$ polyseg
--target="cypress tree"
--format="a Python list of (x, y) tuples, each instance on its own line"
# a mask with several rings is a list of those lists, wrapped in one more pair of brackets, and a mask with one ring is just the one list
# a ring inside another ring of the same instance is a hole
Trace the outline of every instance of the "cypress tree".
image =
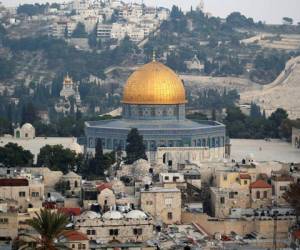
[(145, 146), (143, 142), (143, 136), (139, 134), (138, 130), (136, 128), (132, 128), (127, 137), (126, 154), (126, 164), (131, 164), (137, 160), (142, 159), (143, 159), (147, 160), (146, 151), (145, 153), (146, 149)]

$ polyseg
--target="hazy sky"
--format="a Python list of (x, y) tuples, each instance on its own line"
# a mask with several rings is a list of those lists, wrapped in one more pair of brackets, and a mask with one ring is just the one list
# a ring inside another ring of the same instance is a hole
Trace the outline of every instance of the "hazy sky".
[[(282, 17), (286, 16), (291, 17), (296, 21), (294, 22), (300, 22), (300, 0), (204, 0), (205, 6), (205, 10), (217, 16), (224, 17), (230, 13), (234, 11), (239, 11), (248, 16), (252, 17), (256, 20), (260, 20), (265, 21), (268, 23), (281, 23)], [(169, 7), (174, 4), (178, 5), (184, 9), (189, 9), (191, 5), (196, 6), (199, 0), (144, 0), (147, 5), (158, 6), (165, 6)], [(62, 2), (66, 0), (0, 0), (6, 5), (17, 5), (21, 3), (46, 2)], [(141, 2), (142, 0), (124, 0), (130, 2)]]

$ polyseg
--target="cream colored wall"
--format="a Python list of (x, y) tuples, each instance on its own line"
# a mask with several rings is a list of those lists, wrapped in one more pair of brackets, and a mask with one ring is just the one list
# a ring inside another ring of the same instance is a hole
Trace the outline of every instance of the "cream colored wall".
[[(13, 240), (18, 234), (18, 218), (17, 213), (0, 213), (0, 236), (3, 237), (11, 237)], [(7, 223), (2, 221), (5, 219), (6, 220), (7, 218)]]
[[(225, 189), (211, 188), (211, 204), (212, 212), (215, 217), (221, 218), (225, 218), (230, 214), (230, 210), (233, 208), (250, 208), (250, 204), (249, 191), (248, 189), (242, 190), (229, 189)], [(235, 197), (233, 198), (229, 198), (229, 193), (232, 192), (237, 192), (238, 194), (233, 196)], [(224, 197), (224, 202), (222, 205), (221, 201), (221, 197)]]
[[(74, 192), (74, 194), (80, 194), (81, 190), (81, 178), (80, 176), (76, 177), (75, 176), (73, 177), (62, 176), (62, 178), (61, 179), (66, 182), (69, 181), (70, 185), (70, 190), (67, 190), (70, 192)], [(76, 185), (75, 186), (76, 183), (74, 182), (77, 182), (77, 188)]]
[[(251, 197), (251, 207), (254, 208), (267, 207), (265, 206), (271, 205), (272, 201), (272, 189), (270, 188), (254, 188), (256, 189), (251, 189), (250, 195)], [(256, 197), (256, 193), (259, 192), (260, 192), (260, 199), (257, 199)], [(267, 198), (264, 198), (264, 191), (267, 191)]]
[[(181, 221), (181, 193), (178, 189), (178, 192), (164, 192), (166, 191), (160, 192), (141, 192), (141, 206), (142, 210), (149, 213), (155, 218), (158, 220), (162, 220), (165, 224), (169, 224), (180, 223)], [(170, 200), (173, 202), (169, 205), (166, 205), (166, 200)], [(168, 219), (168, 213), (172, 213), (172, 219)]]
[[(238, 234), (243, 236), (252, 232), (257, 232), (259, 235), (271, 238), (273, 237), (274, 221), (270, 220), (266, 220), (262, 221), (258, 220), (253, 220), (249, 221), (243, 220), (223, 220), (219, 221), (211, 220), (212, 218), (205, 214), (182, 212), (182, 223), (196, 223), (200, 225), (208, 234), (213, 235), (216, 233), (229, 234), (233, 231)], [(286, 239), (288, 236), (288, 229), (296, 222), (293, 220), (277, 220), (277, 239)]]
[[(107, 243), (115, 239), (123, 243), (130, 241), (145, 241), (153, 238), (153, 221), (151, 220), (128, 219), (116, 220), (109, 220), (109, 221), (98, 219), (86, 219), (82, 222), (77, 222), (76, 225), (77, 230), (85, 234), (87, 234), (87, 230), (91, 230), (92, 229), (96, 231), (95, 235), (86, 235), (90, 240), (94, 240), (99, 239), (104, 242)], [(137, 236), (133, 233), (134, 228), (142, 228), (142, 235)], [(118, 235), (114, 236), (110, 235), (110, 229), (119, 229)]]
[(97, 197), (98, 198), (97, 200), (101, 207), (104, 207), (105, 203), (106, 200), (107, 202), (107, 204), (106, 204), (109, 208), (116, 205), (116, 200), (115, 195), (111, 189), (106, 188), (99, 193)]
[(290, 181), (276, 181), (272, 180), (272, 184), (274, 191), (275, 199), (278, 204), (282, 205), (286, 205), (288, 204), (283, 197), (283, 195), (285, 192), (285, 190), (280, 190), (280, 187), (286, 187), (288, 188), (291, 183)]
[[(76, 250), (81, 250), (86, 249), (86, 250), (90, 249), (89, 245), (89, 241), (87, 240), (85, 241), (70, 241), (65, 244), (69, 249)], [(84, 244), (84, 249), (83, 247)]]
[[(12, 199), (17, 201), (18, 202), (18, 206), (20, 207), (22, 211), (25, 211), (27, 208), (29, 201), (29, 186), (16, 187), (6, 186), (5, 186), (0, 188), (0, 198), (3, 199)], [(20, 197), (19, 194), (21, 192), (25, 192), (25, 197)]]

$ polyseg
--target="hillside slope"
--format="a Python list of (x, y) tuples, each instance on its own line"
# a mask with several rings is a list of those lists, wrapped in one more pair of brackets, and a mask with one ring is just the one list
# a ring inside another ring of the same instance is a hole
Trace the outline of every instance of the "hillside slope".
[(287, 63), (284, 71), (279, 75), (275, 81), (269, 84), (264, 86), (261, 90), (248, 91), (241, 94), (241, 99), (240, 104), (246, 104), (252, 102), (254, 102), (260, 106), (266, 112), (267, 116), (278, 108), (283, 108), (288, 111), (290, 118), (300, 118), (300, 56), (291, 59)]

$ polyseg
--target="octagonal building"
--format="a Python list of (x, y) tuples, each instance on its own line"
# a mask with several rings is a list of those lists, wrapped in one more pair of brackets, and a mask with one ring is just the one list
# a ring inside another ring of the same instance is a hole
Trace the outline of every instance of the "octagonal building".
[(122, 102), (122, 118), (118, 119), (98, 121), (89, 121), (85, 123), (86, 147), (87, 152), (94, 152), (97, 138), (101, 138), (104, 150), (113, 150), (119, 147), (125, 150), (127, 135), (132, 128), (137, 128), (139, 132), (143, 137), (145, 146), (148, 153), (154, 152), (160, 147), (166, 147), (170, 148), (175, 147), (201, 147), (224, 154), (225, 134), (225, 126), (219, 122), (211, 121), (196, 122), (186, 119), (185, 114), (186, 95), (184, 86), (182, 81), (176, 73), (166, 66), (154, 60), (153, 61), (141, 67), (130, 75), (125, 85)]

